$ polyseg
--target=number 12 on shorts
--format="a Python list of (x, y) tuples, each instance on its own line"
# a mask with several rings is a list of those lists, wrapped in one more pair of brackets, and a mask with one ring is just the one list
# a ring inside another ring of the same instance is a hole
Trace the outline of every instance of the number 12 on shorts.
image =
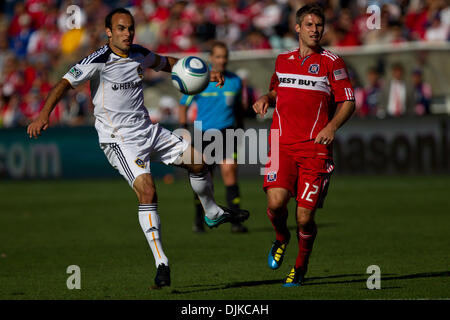
[[(305, 199), (306, 201), (313, 202), (313, 201), (311, 198), (311, 196), (317, 194), (318, 190), (319, 190), (319, 186), (315, 185), (313, 185), (311, 186), (315, 189), (308, 192), (308, 189), (310, 189), (310, 184), (306, 182), (305, 183), (306, 187), (305, 188), (303, 194), (302, 193), (301, 199)], [(306, 199), (305, 197), (306, 194)]]

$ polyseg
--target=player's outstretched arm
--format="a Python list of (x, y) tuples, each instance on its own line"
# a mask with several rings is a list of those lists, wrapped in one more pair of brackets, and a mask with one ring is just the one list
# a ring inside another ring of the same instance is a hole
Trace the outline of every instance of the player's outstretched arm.
[(56, 105), (62, 97), (66, 92), (67, 90), (71, 88), (71, 84), (65, 79), (61, 79), (52, 89), (49, 94), (46, 100), (43, 108), (36, 119), (29, 125), (27, 129), (27, 133), (30, 138), (37, 138), (41, 134), (41, 130), (46, 130), (49, 125), (49, 118), (51, 113)]
[(269, 106), (275, 104), (277, 94), (275, 90), (273, 90), (268, 93), (262, 96), (253, 104), (253, 108), (256, 113), (261, 115), (265, 115)]
[(334, 139), (335, 133), (351, 116), (354, 112), (355, 108), (355, 101), (345, 101), (338, 105), (337, 111), (334, 116), (331, 120), (318, 134), (315, 139), (315, 143), (322, 144), (330, 144)]
[[(159, 59), (166, 59), (166, 63), (164, 67), (160, 70), (170, 73), (172, 70), (172, 68), (176, 63), (179, 59), (173, 57), (167, 56), (165, 57), (159, 56)], [(159, 62), (158, 63), (159, 65)]]

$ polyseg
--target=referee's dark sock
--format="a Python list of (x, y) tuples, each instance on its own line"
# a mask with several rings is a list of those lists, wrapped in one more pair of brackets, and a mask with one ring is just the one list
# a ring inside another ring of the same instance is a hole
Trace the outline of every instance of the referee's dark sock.
[(240, 197), (239, 188), (237, 184), (230, 186), (226, 186), (226, 198), (227, 204), (229, 208), (236, 211), (240, 209)]
[[(226, 196), (227, 204), (229, 208), (237, 212), (240, 208), (240, 197), (239, 188), (237, 184), (230, 186), (226, 186)], [(231, 232), (236, 233), (244, 233), (248, 232), (248, 228), (241, 223), (233, 223), (231, 226)]]

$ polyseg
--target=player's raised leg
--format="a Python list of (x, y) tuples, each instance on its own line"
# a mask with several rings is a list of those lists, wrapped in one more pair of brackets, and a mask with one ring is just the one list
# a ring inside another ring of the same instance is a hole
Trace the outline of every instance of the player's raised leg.
[(152, 251), (157, 269), (157, 273), (155, 279), (155, 284), (161, 287), (166, 286), (170, 286), (170, 271), (168, 259), (165, 254), (163, 249), (161, 237), (161, 227), (160, 218), (157, 209), (157, 197), (155, 185), (152, 176), (149, 174), (140, 174), (135, 180), (133, 186), (139, 201), (139, 211), (138, 213), (140, 225)]
[(288, 214), (287, 205), (290, 198), (289, 192), (287, 189), (274, 187), (267, 190), (267, 196), (268, 202), (267, 211), (267, 215), (275, 231), (276, 237), (268, 255), (268, 264), (271, 269), (278, 269), (282, 264), (286, 249), (286, 247), (290, 239), (290, 233), (287, 227), (287, 220)]
[[(194, 198), (195, 215), (192, 229), (194, 232), (201, 233), (205, 232), (204, 226), (205, 222), (204, 218), (205, 214), (202, 204), (198, 196), (195, 192), (193, 192)], [(214, 167), (210, 166), (208, 166), (208, 168), (211, 174), (212, 177), (213, 175), (213, 171)]]
[[(249, 211), (241, 209), (234, 210), (217, 205), (217, 204), (214, 198), (214, 187), (210, 173), (202, 158), (192, 146), (174, 163), (174, 164), (187, 169), (189, 172), (189, 177), (191, 186), (195, 193), (197, 194), (205, 212), (205, 221), (209, 228), (213, 228), (227, 222), (233, 223), (242, 222), (248, 219), (249, 215)], [(194, 159), (200, 159), (199, 164), (195, 163)]]

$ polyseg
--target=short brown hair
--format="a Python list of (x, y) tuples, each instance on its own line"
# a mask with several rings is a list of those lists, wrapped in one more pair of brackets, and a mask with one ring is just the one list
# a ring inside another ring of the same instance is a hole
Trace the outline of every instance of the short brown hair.
[(296, 12), (296, 23), (300, 25), (305, 15), (312, 14), (313, 14), (317, 16), (322, 19), (323, 24), (325, 24), (325, 16), (323, 10), (323, 9), (320, 5), (314, 4), (310, 4), (302, 7)]
[(214, 41), (211, 46), (209, 53), (211, 55), (213, 54), (214, 50), (214, 48), (219, 47), (220, 47), (226, 50), (228, 54), (228, 48), (226, 44), (224, 42), (220, 41)]

